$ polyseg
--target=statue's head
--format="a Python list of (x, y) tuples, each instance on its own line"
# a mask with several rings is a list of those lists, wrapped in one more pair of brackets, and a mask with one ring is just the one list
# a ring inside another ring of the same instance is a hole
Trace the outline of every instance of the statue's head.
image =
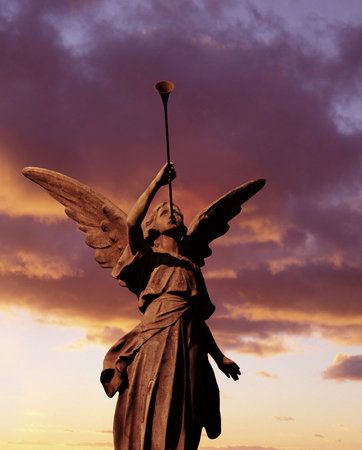
[(183, 222), (183, 213), (177, 205), (173, 204), (173, 208), (174, 222), (171, 221), (171, 215), (169, 202), (163, 202), (154, 208), (145, 224), (145, 239), (151, 243), (152, 245), (156, 238), (162, 234), (170, 235), (176, 238), (180, 238), (186, 234), (187, 229)]

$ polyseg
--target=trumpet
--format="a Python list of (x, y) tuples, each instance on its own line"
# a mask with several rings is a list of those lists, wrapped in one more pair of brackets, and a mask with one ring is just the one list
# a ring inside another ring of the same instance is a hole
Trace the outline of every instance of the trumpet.
[[(169, 166), (171, 164), (170, 155), (169, 137), (168, 120), (168, 111), (167, 106), (170, 93), (174, 90), (174, 84), (170, 81), (165, 80), (158, 82), (155, 86), (156, 90), (158, 91), (162, 99), (164, 110), (166, 140), (167, 162)], [(170, 210), (171, 218), (171, 222), (175, 222), (173, 211), (172, 189), (171, 180), (168, 181), (169, 191)]]

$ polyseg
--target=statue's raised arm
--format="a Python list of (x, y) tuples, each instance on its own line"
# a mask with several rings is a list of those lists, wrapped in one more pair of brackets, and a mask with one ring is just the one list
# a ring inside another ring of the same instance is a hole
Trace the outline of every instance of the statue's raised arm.
[(170, 182), (176, 177), (176, 173), (173, 164), (166, 163), (160, 170), (141, 196), (138, 199), (132, 208), (127, 218), (128, 235), (129, 245), (132, 253), (134, 254), (145, 246), (145, 241), (142, 227), (142, 223), (146, 216), (149, 207), (155, 195), (160, 188)]

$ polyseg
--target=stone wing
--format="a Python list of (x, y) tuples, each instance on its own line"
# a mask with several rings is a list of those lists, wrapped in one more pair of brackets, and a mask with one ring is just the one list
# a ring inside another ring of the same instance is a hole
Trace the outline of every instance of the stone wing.
[(85, 239), (86, 244), (95, 249), (95, 259), (103, 268), (113, 268), (117, 262), (127, 244), (127, 226), (126, 222), (127, 216), (122, 210), (101, 194), (94, 191), (88, 186), (70, 177), (54, 171), (42, 168), (31, 167), (27, 167), (22, 170), (23, 175), (46, 189), (51, 196), (65, 207), (65, 212), (69, 217), (77, 222), (79, 229), (86, 234)]
[(209, 244), (215, 239), (225, 234), (229, 228), (228, 222), (238, 214), (241, 210), (241, 205), (258, 192), (265, 184), (265, 179), (258, 179), (246, 183), (229, 192), (214, 202), (194, 218), (188, 229), (187, 233), (183, 240), (184, 252), (197, 264), (201, 267), (205, 264), (204, 259), (212, 254)]

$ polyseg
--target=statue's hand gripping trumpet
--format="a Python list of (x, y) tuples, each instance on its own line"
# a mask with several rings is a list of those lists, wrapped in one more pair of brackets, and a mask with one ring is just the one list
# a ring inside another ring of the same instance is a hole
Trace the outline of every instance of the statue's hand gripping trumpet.
[[(78, 223), (79, 229), (85, 233), (85, 242), (95, 249), (95, 259), (101, 266), (112, 270), (112, 276), (138, 296), (138, 306), (143, 315), (141, 322), (131, 331), (119, 339), (106, 354), (101, 375), (101, 381), (108, 396), (119, 393), (114, 420), (114, 446), (116, 450), (197, 450), (203, 426), (210, 438), (216, 438), (221, 432), (219, 404), (219, 392), (213, 371), (208, 360), (209, 354), (227, 376), (237, 381), (240, 371), (236, 363), (226, 357), (218, 347), (206, 323), (215, 308), (209, 297), (200, 268), (211, 253), (210, 242), (228, 232), (228, 222), (241, 211), (241, 205), (261, 189), (266, 182), (262, 179), (248, 182), (227, 193), (197, 215), (188, 227), (184, 226), (182, 210), (172, 203), (171, 181), (176, 177), (174, 165), (170, 162), (167, 113), (167, 98), (173, 87), (169, 81), (156, 84), (164, 102), (167, 149), (167, 161), (132, 208), (128, 215), (105, 197), (78, 181), (62, 174), (42, 168), (23, 168), (23, 174), (46, 189), (50, 195), (63, 205), (67, 215)], [(147, 220), (146, 215), (153, 198), (161, 187), (168, 184), (169, 188), (170, 202), (164, 202), (154, 208)]]

